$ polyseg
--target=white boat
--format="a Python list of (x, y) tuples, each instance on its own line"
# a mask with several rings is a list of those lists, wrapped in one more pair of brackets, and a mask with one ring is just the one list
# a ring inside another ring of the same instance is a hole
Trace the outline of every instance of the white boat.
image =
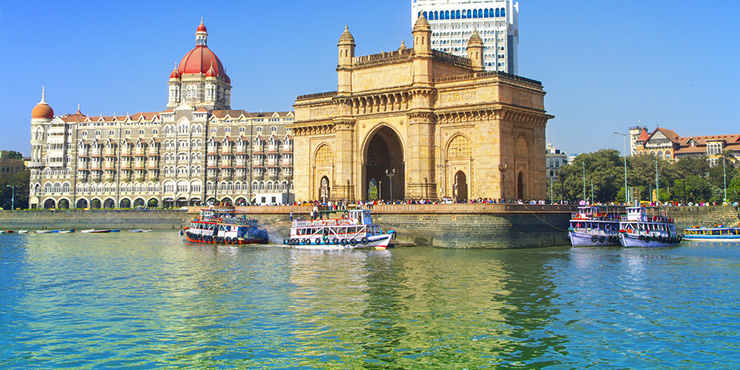
[(283, 244), (300, 249), (318, 249), (339, 250), (360, 248), (379, 249), (386, 249), (396, 233), (392, 232), (384, 233), (379, 225), (373, 224), (370, 210), (360, 209), (349, 209), (341, 212), (343, 217), (335, 219), (297, 220), (292, 221), (290, 237), (284, 240)]
[(727, 227), (720, 225), (713, 227), (692, 226), (685, 229), (684, 234), (684, 239), (694, 241), (709, 241), (713, 242), (722, 241), (740, 241), (740, 227)]
[(22, 229), (17, 232), (20, 234), (28, 234), (28, 230), (26, 229)]
[(109, 233), (112, 231), (108, 229), (90, 229), (88, 230), (82, 230), (81, 233)]
[(681, 242), (682, 237), (677, 233), (674, 220), (668, 217), (658, 208), (651, 208), (649, 211), (646, 207), (636, 206), (627, 208), (627, 215), (622, 217), (620, 223), (620, 244), (624, 247), (662, 247), (675, 245)]
[(185, 236), (187, 241), (193, 243), (224, 244), (244, 245), (249, 244), (265, 244), (269, 242), (269, 236), (266, 230), (262, 229), (259, 225), (258, 221), (249, 217), (245, 213), (237, 211), (234, 206), (210, 206), (212, 207), (202, 208), (198, 217), (191, 221), (189, 227), (179, 232), (181, 236)]
[(620, 214), (597, 206), (583, 206), (578, 208), (578, 212), (573, 214), (569, 224), (569, 236), (572, 246), (576, 247), (583, 246), (613, 246), (620, 245), (619, 240), (619, 222)]
[(153, 231), (150, 229), (133, 229), (128, 231), (128, 232), (133, 233), (147, 233)]
[(67, 233), (74, 233), (75, 229), (67, 229), (65, 230), (36, 230), (35, 233), (40, 234), (60, 233), (66, 234)]

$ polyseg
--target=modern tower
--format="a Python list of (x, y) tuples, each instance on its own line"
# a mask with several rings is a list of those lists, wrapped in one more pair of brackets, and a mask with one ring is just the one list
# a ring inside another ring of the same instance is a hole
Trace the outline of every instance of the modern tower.
[(467, 58), (467, 42), (476, 30), (483, 40), (484, 48), (484, 63), (486, 71), (500, 71), (518, 75), (518, 3), (511, 0), (412, 0), (412, 17), (411, 21), (413, 26), (421, 13), (427, 18), (432, 30), (432, 48), (438, 50)]

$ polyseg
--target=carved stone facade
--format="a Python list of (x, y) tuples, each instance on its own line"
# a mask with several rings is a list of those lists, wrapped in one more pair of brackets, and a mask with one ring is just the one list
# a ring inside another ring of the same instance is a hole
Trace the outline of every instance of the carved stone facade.
[(545, 155), (546, 150), (545, 125), (551, 117), (544, 109), (544, 90), (540, 82), (501, 72), (485, 72), (483, 65), (483, 43), (475, 32), (468, 43), (468, 59), (431, 49), (431, 30), (425, 18), (421, 17), (413, 28), (414, 48), (408, 50), (403, 44), (397, 51), (354, 57), (355, 40), (346, 28), (339, 41), (338, 91), (299, 96), (294, 104), (296, 119), (293, 129), (296, 153), (305, 153), (295, 157), (296, 199), (356, 200), (381, 199), (428, 199), (451, 198), (459, 200), (483, 198), (545, 199), (546, 190)]

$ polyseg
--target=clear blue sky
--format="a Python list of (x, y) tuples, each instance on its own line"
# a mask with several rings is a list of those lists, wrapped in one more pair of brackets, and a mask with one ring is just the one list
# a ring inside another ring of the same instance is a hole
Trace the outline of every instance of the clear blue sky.
[[(106, 115), (165, 110), (168, 78), (177, 61), (195, 45), (194, 31), (203, 16), (209, 33), (208, 46), (220, 57), (232, 81), (232, 108), (253, 111), (291, 110), (296, 95), (336, 90), (336, 42), (347, 23), (357, 42), (357, 55), (395, 50), (403, 39), (411, 46), (410, 1), (186, 1), (68, 1), (0, 0), (0, 148), (30, 153), (30, 111), (40, 99), (41, 87), (46, 86), (46, 99), (57, 114), (74, 113), (79, 103), (85, 115)], [(569, 153), (589, 152), (603, 148), (622, 149), (622, 138), (612, 134), (641, 122), (652, 130), (657, 125), (675, 130), (679, 135), (740, 133), (740, 121), (736, 112), (740, 101), (740, 1), (626, 0), (620, 1), (520, 0), (519, 75), (542, 81), (547, 92), (546, 109), (557, 118), (548, 122), (548, 141)]]

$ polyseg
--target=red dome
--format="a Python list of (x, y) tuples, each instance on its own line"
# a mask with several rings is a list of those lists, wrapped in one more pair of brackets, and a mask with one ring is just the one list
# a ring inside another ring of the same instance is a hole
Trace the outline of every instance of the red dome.
[(182, 59), (178, 66), (177, 70), (181, 75), (192, 74), (203, 74), (207, 73), (209, 68), (213, 67), (215, 71), (215, 76), (221, 77), (225, 82), (230, 84), (230, 79), (225, 72), (222, 64), (218, 57), (207, 47), (202, 45), (197, 45), (194, 49), (187, 53)]
[(201, 22), (201, 23), (197, 28), (197, 32), (207, 32), (206, 26)]
[(174, 69), (171, 73), (169, 78), (172, 79), (180, 79), (181, 77), (181, 76), (180, 72), (176, 69)]
[(54, 115), (53, 109), (46, 103), (42, 101), (35, 106), (32, 111), (32, 119), (52, 119)]

